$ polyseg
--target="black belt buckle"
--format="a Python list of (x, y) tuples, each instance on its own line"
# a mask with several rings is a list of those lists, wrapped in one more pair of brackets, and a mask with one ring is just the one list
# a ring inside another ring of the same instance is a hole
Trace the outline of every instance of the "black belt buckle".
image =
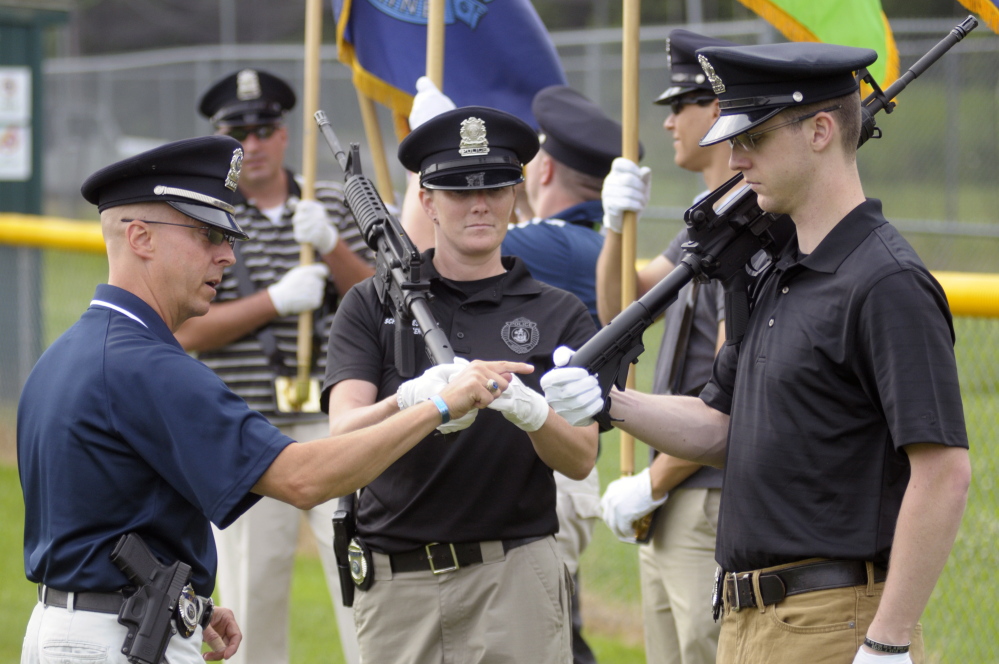
[(425, 549), (430, 567), (433, 574), (437, 575), (457, 571), (460, 567), (453, 543), (446, 544), (450, 552), (452, 565), (438, 569), (435, 565), (431, 547), (440, 546), (446, 546), (443, 544), (435, 542), (426, 545)]

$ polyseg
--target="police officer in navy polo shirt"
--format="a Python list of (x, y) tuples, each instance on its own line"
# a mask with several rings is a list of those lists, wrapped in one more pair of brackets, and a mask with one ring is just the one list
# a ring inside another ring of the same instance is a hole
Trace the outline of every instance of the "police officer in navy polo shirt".
[[(433, 224), (434, 246), (424, 253), (432, 313), (459, 358), (517, 359), (535, 365), (535, 373), (520, 377), (463, 431), (431, 435), (360, 492), (357, 514), (358, 539), (371, 553), (373, 581), (362, 583), (353, 603), (362, 661), (406, 663), (500, 661), (563, 664), (571, 660), (570, 607), (571, 583), (554, 537), (558, 527), (554, 470), (579, 480), (591, 473), (597, 452), (597, 427), (575, 428), (551, 411), (541, 394), (538, 379), (551, 364), (551, 352), (569, 339), (587, 340), (595, 327), (583, 304), (574, 295), (534, 280), (521, 260), (500, 254), (515, 200), (514, 186), (522, 181), (522, 166), (538, 152), (538, 137), (528, 125), (510, 114), (474, 105), (441, 113), (418, 127), (399, 146), (400, 162), (419, 176), (419, 201)], [(420, 378), (404, 381), (395, 368), (395, 318), (379, 301), (373, 279), (354, 287), (340, 305), (331, 332), (324, 396), (328, 397), (331, 431), (347, 431), (376, 422), (425, 399), (445, 383), (433, 380), (433, 368)], [(412, 335), (416, 358), (429, 366), (420, 335)]]
[(178, 633), (166, 635), (166, 661), (199, 663), (203, 638), (211, 647), (205, 659), (230, 658), (242, 637), (230, 610), (209, 610), (216, 572), (216, 553), (210, 522), (224, 528), (266, 494), (305, 509), (365, 485), (442, 422), (442, 410), (458, 417), (490, 403), (514, 372), (531, 369), (520, 362), (476, 363), (452, 371), (453, 380), (439, 395), (439, 404), (428, 401), (363, 431), (298, 445), (228, 389), (208, 367), (186, 354), (172, 333), (186, 319), (206, 313), (225, 268), (234, 262), (232, 243), (247, 236), (231, 217), (242, 159), (240, 144), (230, 137), (212, 136), (171, 143), (99, 170), (83, 184), (82, 194), (99, 209), (109, 264), (108, 284), (99, 286), (87, 312), (42, 355), (25, 384), (18, 408), (17, 453), (25, 506), (24, 562), (28, 579), (38, 584), (38, 602), (28, 623), (21, 662), (48, 662), (54, 649), (62, 662), (125, 662), (126, 626), (118, 622), (119, 609), (136, 589), (109, 556), (123, 534), (138, 535), (163, 565), (183, 562), (193, 570), (184, 608), (170, 623)]
[[(861, 121), (858, 73), (877, 59), (873, 50), (811, 43), (699, 48), (697, 56), (720, 101), (721, 114), (700, 144), (731, 143), (730, 166), (742, 173), (764, 211), (790, 215), (796, 231), (777, 260), (761, 269), (750, 290), (752, 310), (743, 340), (720, 350), (710, 381), (697, 398), (612, 391), (610, 413), (616, 425), (669, 454), (725, 468), (715, 557), (721, 568), (715, 606), (722, 620), (716, 661), (727, 664), (856, 663), (922, 663), (924, 651), (919, 620), (952, 547), (965, 506), (970, 478), (968, 443), (954, 353), (954, 329), (944, 292), (908, 243), (884, 218), (879, 200), (866, 198), (856, 165)], [(556, 411), (594, 413), (604, 406), (595, 378), (578, 368), (561, 368), (546, 376), (547, 394)]]

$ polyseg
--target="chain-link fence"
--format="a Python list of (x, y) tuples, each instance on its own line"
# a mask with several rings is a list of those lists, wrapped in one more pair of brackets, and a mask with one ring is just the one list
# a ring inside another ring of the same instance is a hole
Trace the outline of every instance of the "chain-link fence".
[[(864, 146), (859, 158), (867, 194), (884, 200), (886, 214), (912, 242), (931, 269), (999, 273), (999, 186), (999, 39), (981, 27), (903, 92), (897, 112), (877, 118), (885, 136)], [(251, 46), (181, 49), (89, 58), (49, 60), (45, 75), (45, 210), (57, 216), (96, 219), (95, 211), (79, 196), (79, 184), (97, 168), (165, 141), (209, 133), (209, 124), (195, 112), (198, 95), (219, 77), (244, 66), (259, 67), (280, 75), (302, 89), (302, 46)], [(997, 605), (991, 575), (999, 532), (999, 496), (995, 484), (999, 437), (999, 363), (996, 358), (999, 320), (959, 319), (957, 345), (975, 474), (968, 511), (954, 552), (925, 616), (931, 662), (999, 661), (999, 624), (993, 611)], [(0, 455), (12, 459), (15, 398), (37, 352), (70, 324), (87, 305), (95, 283), (107, 279), (103, 257), (62, 252), (2, 248), (2, 270), (35, 273), (38, 297), (23, 294), (40, 309), (41, 333), (26, 331), (21, 321), (34, 314), (7, 305), (0, 309)], [(671, 26), (643, 27), (641, 53), (641, 135), (654, 176), (653, 201), (640, 226), (639, 256), (649, 257), (661, 250), (679, 227), (685, 205), (704, 187), (698, 177), (674, 166), (668, 138), (661, 126), (667, 111), (650, 103), (666, 85), (664, 43)], [(555, 33), (554, 38), (572, 85), (594, 99), (613, 116), (620, 116), (620, 32), (614, 29)], [(343, 142), (365, 140), (349, 71), (337, 62), (332, 47), (324, 48), (320, 103)], [(954, 26), (950, 20), (893, 21), (904, 70)], [(777, 35), (761, 20), (686, 27), (745, 43), (777, 40)], [(405, 175), (393, 156), (397, 142), (388, 113), (378, 111), (396, 187), (401, 190)], [(288, 164), (294, 168), (300, 162), (302, 114), (296, 109), (288, 117), (292, 137)], [(327, 151), (320, 149), (319, 177), (333, 177), (339, 172)]]

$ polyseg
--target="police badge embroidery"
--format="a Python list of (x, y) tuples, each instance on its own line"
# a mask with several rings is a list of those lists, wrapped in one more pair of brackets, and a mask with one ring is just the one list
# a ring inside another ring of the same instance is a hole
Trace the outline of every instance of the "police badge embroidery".
[(523, 317), (520, 317), (512, 321), (505, 323), (501, 331), (501, 337), (508, 347), (515, 352), (519, 354), (526, 354), (536, 347), (540, 338), (540, 333), (535, 322)]
[(464, 156), (484, 155), (490, 152), (486, 136), (486, 129), (484, 121), (478, 118), (470, 117), (461, 122), (459, 133), (461, 140), (459, 146), (459, 155)]
[(726, 90), (725, 86), (722, 80), (716, 73), (713, 67), (706, 57), (702, 55), (698, 55), (698, 60), (701, 66), (712, 85), (713, 91), (716, 95), (723, 94)]

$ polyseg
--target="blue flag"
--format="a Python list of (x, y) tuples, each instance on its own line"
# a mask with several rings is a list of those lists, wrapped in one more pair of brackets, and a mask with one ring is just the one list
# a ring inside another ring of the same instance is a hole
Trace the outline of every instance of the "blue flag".
[[(537, 128), (530, 108), (535, 92), (550, 85), (566, 84), (566, 77), (548, 33), (529, 0), (446, 0), (443, 92), (459, 106), (480, 105), (508, 111)], [(336, 36), (339, 60), (352, 68), (354, 85), (365, 95), (406, 117), (410, 111), (417, 78), (425, 74), (428, 0), (332, 0), (336, 24)]]

